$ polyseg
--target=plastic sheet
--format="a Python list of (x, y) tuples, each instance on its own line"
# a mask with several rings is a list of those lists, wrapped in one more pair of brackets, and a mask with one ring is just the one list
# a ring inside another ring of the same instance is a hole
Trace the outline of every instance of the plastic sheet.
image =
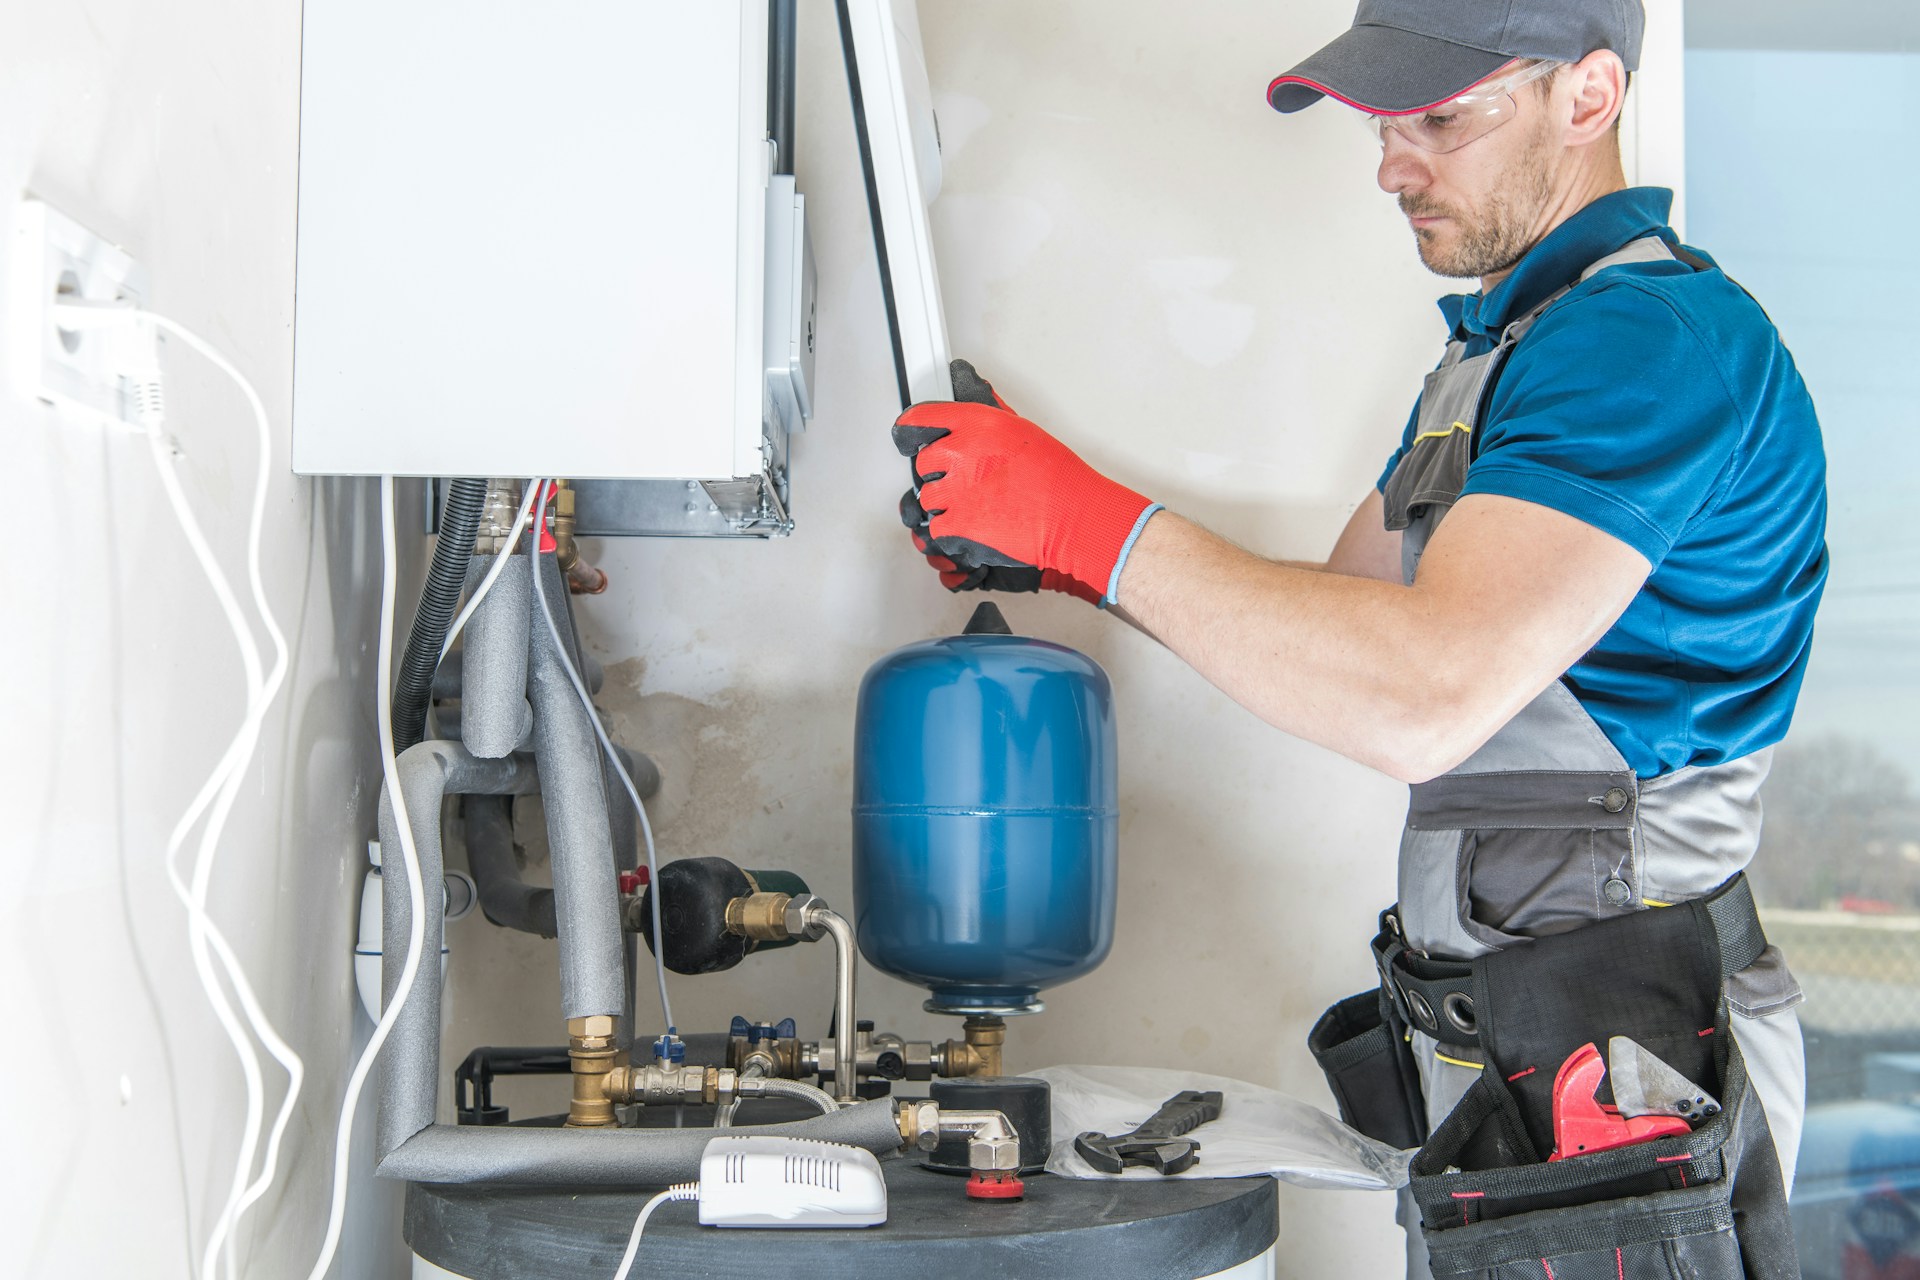
[[(1214, 1178), (1269, 1174), (1301, 1186), (1354, 1189), (1392, 1189), (1406, 1185), (1411, 1154), (1363, 1136), (1328, 1113), (1281, 1092), (1239, 1080), (1169, 1069), (1077, 1065), (1052, 1067), (1025, 1073), (1048, 1081), (1052, 1089), (1052, 1127), (1056, 1139), (1045, 1168), (1051, 1173), (1074, 1178)], [(1074, 1150), (1073, 1138), (1086, 1130), (1116, 1135), (1134, 1130), (1175, 1094), (1188, 1089), (1223, 1093), (1221, 1116), (1190, 1133), (1201, 1146), (1198, 1162), (1183, 1174), (1163, 1175), (1147, 1167), (1130, 1166), (1117, 1176), (1093, 1170)]]

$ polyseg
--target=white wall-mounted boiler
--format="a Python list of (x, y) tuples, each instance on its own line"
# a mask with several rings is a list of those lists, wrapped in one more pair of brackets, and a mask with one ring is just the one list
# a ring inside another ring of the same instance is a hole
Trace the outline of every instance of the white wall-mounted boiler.
[[(765, 0), (643, 6), (620, 0), (470, 4), (449, 0), (307, 0), (303, 23), (294, 387), (294, 470), (310, 474), (501, 475), (722, 480), (760, 476), (770, 467), (769, 433), (784, 433), (806, 393), (779, 400), (767, 377), (768, 303), (779, 326), (801, 312), (794, 287), (810, 265), (792, 181), (777, 185), (768, 130), (768, 6)], [(769, 205), (776, 260), (788, 278), (768, 289)]]

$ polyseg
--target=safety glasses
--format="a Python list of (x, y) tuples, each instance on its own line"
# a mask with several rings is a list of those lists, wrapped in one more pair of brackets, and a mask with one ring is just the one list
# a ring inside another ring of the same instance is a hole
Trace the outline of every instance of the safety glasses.
[(1548, 75), (1564, 64), (1548, 60), (1508, 65), (1456, 97), (1418, 113), (1368, 115), (1365, 122), (1383, 148), (1389, 129), (1419, 149), (1439, 155), (1455, 151), (1481, 138), (1513, 118), (1517, 111), (1515, 95), (1519, 89)]

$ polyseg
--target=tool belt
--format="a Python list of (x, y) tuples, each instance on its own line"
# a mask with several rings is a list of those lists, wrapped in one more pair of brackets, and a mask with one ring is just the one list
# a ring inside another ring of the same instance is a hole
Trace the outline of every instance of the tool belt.
[[(1758, 1280), (1799, 1276), (1777, 1155), (1729, 1025), (1723, 980), (1751, 964), (1767, 946), (1745, 878), (1737, 875), (1707, 898), (1615, 917), (1463, 962), (1430, 958), (1408, 948), (1391, 909), (1373, 946), (1382, 983), (1327, 1010), (1308, 1038), (1347, 1123), (1380, 1141), (1420, 1149), (1413, 1159), (1411, 1184), (1434, 1275), (1519, 1276), (1604, 1274), (1620, 1280), (1680, 1276)], [(1614, 1035), (1628, 1036), (1722, 1101), (1723, 1111), (1685, 1134), (1547, 1161), (1554, 1146), (1554, 1087), (1558, 1067), (1585, 1043), (1605, 1044)], [(1485, 1065), (1456, 1107), (1430, 1132), (1411, 1035), (1415, 1028)]]

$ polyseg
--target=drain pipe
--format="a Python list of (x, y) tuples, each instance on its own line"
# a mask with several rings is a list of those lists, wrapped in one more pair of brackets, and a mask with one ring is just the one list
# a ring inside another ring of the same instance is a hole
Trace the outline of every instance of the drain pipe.
[(478, 890), (480, 908), (487, 919), (495, 925), (548, 938), (557, 936), (553, 889), (526, 884), (516, 865), (509, 808), (505, 797), (473, 795), (464, 798), (461, 805), (468, 862)]

